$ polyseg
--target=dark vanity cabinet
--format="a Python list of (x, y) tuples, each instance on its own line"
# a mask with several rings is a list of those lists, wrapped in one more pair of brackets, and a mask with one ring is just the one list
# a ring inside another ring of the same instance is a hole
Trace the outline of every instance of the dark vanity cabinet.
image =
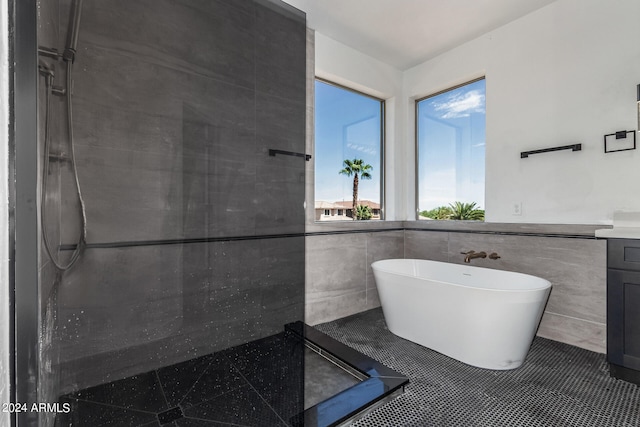
[(632, 239), (608, 239), (607, 249), (607, 360), (610, 365), (611, 376), (635, 383), (640, 385), (640, 240)]

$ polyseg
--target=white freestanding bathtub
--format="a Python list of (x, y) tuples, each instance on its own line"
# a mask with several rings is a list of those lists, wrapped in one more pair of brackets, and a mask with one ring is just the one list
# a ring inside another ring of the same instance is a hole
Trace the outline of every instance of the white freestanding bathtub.
[(485, 268), (434, 261), (411, 259), (389, 259), (371, 263), (386, 323), (392, 333), (470, 365), (487, 369), (504, 370), (517, 368), (523, 363), (539, 324), (551, 289), (551, 284), (547, 280), (529, 275)]

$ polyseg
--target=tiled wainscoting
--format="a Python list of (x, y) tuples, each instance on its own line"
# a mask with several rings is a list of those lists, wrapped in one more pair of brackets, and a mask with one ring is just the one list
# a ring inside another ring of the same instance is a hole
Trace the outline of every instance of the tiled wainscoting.
[(335, 231), (331, 234), (311, 234), (306, 237), (306, 296), (305, 301), (306, 323), (312, 325), (326, 322), (378, 307), (380, 303), (370, 264), (380, 259), (395, 258), (402, 258), (404, 251), (404, 230), (400, 229), (384, 231), (376, 230), (354, 233)]
[(400, 230), (394, 222), (392, 231), (371, 230), (350, 234), (343, 231), (339, 234), (308, 234), (306, 244), (306, 321), (311, 325), (333, 320), (378, 306), (379, 301), (370, 265), (372, 261), (388, 258), (415, 258), (457, 263), (463, 263), (465, 257), (459, 252), (472, 250), (499, 253), (500, 259), (473, 259), (471, 265), (531, 274), (549, 280), (553, 287), (538, 333), (540, 336), (602, 353), (606, 352), (606, 240), (594, 239), (594, 230), (602, 226), (509, 224), (432, 222), (403, 222)]

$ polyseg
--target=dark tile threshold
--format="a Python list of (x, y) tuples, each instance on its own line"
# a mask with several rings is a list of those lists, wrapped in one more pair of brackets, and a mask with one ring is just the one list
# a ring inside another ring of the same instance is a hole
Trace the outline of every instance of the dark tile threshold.
[(301, 322), (296, 322), (284, 328), (302, 337), (308, 346), (322, 355), (338, 364), (363, 381), (305, 410), (303, 416), (305, 427), (329, 427), (338, 426), (388, 398), (404, 390), (404, 386), (409, 383), (409, 378), (385, 366), (373, 359), (341, 343), (327, 335)]
[[(402, 390), (408, 382), (407, 378), (301, 322), (285, 325), (284, 332), (212, 354), (61, 396), (58, 402), (70, 405), (72, 412), (58, 415), (56, 427), (79, 426), (161, 426), (176, 427), (233, 425), (238, 426), (326, 427), (339, 425), (367, 408)], [(304, 360), (305, 348), (310, 348), (360, 379), (359, 383), (304, 411)]]

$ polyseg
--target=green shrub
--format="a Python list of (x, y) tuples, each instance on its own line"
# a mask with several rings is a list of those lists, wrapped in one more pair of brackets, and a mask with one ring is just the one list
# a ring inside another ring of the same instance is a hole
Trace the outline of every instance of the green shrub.
[(372, 217), (372, 212), (370, 207), (365, 205), (358, 205), (357, 208), (356, 215), (356, 219), (359, 220), (370, 220)]
[(469, 203), (465, 203), (456, 201), (448, 206), (441, 206), (430, 210), (420, 211), (421, 216), (437, 220), (469, 220), (484, 221), (485, 217), (485, 211), (475, 207), (477, 206), (475, 202)]

